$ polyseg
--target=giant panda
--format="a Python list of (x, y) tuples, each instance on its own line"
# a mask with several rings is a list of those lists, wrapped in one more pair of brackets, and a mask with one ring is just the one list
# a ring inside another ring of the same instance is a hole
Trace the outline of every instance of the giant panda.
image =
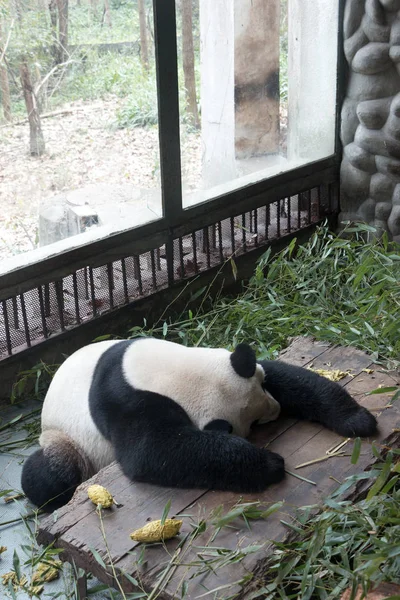
[(223, 349), (190, 348), (171, 342), (147, 337), (131, 340), (98, 342), (84, 347), (72, 354), (60, 367), (52, 380), (43, 404), (40, 448), (27, 459), (22, 470), (22, 487), (27, 497), (35, 504), (47, 510), (52, 510), (68, 502), (79, 484), (116, 459), (127, 477), (134, 481), (186, 488), (209, 488), (242, 492), (258, 492), (284, 477), (284, 461), (278, 454), (257, 448), (245, 439), (253, 422), (276, 420), (280, 411), (279, 403), (264, 389), (264, 371), (250, 346), (240, 343), (233, 352)]
[(127, 477), (135, 481), (186, 488), (210, 488), (244, 493), (261, 491), (284, 477), (284, 461), (280, 456), (265, 449), (258, 449), (246, 440), (253, 423), (263, 423), (277, 419), (281, 410), (289, 416), (316, 421), (346, 437), (374, 435), (377, 426), (375, 418), (340, 386), (306, 369), (277, 361), (257, 361), (253, 350), (246, 344), (239, 344), (233, 353), (223, 349), (188, 348), (174, 343), (152, 338), (138, 338), (130, 341), (103, 341), (82, 348), (69, 357), (58, 370), (50, 386), (43, 405), (41, 448), (27, 459), (22, 472), (22, 488), (31, 501), (47, 510), (52, 510), (68, 502), (79, 484), (116, 459)]

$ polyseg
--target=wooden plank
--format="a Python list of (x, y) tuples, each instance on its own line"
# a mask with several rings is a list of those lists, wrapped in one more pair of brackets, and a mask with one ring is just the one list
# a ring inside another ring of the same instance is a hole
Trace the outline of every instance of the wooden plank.
[(100, 522), (95, 506), (89, 499), (87, 495), (87, 488), (94, 483), (102, 485), (112, 493), (120, 507), (113, 506), (110, 510), (103, 511), (104, 528), (107, 539), (107, 546), (113, 561), (117, 560), (136, 545), (129, 537), (130, 532), (143, 526), (147, 521), (161, 518), (166, 504), (171, 501), (170, 515), (176, 515), (204, 494), (204, 490), (185, 490), (173, 488), (163, 488), (149, 484), (133, 483), (122, 474), (118, 465), (114, 463), (81, 485), (68, 505), (62, 509), (63, 513), (55, 522), (52, 514), (41, 522), (38, 538), (39, 543), (50, 543), (57, 539), (62, 538), (62, 547), (66, 549), (74, 547), (84, 554), (91, 548), (99, 549), (99, 553), (103, 555), (105, 551), (104, 541), (100, 526)]
[[(229, 584), (228, 595), (235, 593), (234, 584), (249, 570), (258, 570), (268, 555), (270, 540), (283, 538), (287, 531), (280, 521), (289, 519), (299, 505), (319, 503), (331, 491), (349, 474), (359, 472), (373, 461), (368, 441), (364, 442), (358, 465), (351, 465), (350, 457), (334, 458), (298, 470), (299, 474), (315, 482), (315, 486), (288, 475), (282, 483), (272, 486), (260, 495), (246, 495), (241, 498), (244, 502), (259, 501), (266, 505), (282, 500), (286, 501), (281, 511), (272, 515), (265, 521), (258, 521), (249, 531), (241, 520), (234, 523), (235, 529), (228, 527), (222, 529), (213, 544), (230, 549), (265, 542), (264, 548), (255, 554), (246, 556), (241, 562), (212, 573), (198, 574), (198, 568), (189, 565), (197, 558), (197, 549), (187, 544), (182, 547), (177, 564), (172, 566), (171, 558), (184, 536), (192, 531), (191, 520), (185, 516), (180, 536), (166, 544), (148, 547), (144, 553), (144, 562), (138, 563), (144, 547), (131, 542), (129, 532), (144, 525), (147, 520), (160, 518), (167, 500), (171, 499), (170, 515), (191, 514), (193, 523), (205, 518), (210, 522), (210, 516), (220, 504), (226, 512), (239, 501), (238, 494), (195, 490), (173, 490), (140, 484), (134, 484), (125, 478), (117, 465), (111, 465), (80, 487), (70, 504), (59, 511), (57, 522), (51, 516), (41, 522), (39, 539), (46, 543), (57, 540), (56, 546), (65, 549), (64, 559), (74, 560), (76, 565), (90, 571), (102, 581), (115, 586), (113, 578), (94, 558), (90, 548), (94, 548), (104, 557), (106, 553), (106, 545), (101, 531), (99, 518), (86, 494), (87, 486), (94, 482), (104, 485), (114, 494), (121, 507), (102, 512), (108, 550), (117, 571), (127, 572), (140, 581), (142, 588), (151, 590), (167, 566), (170, 571), (170, 578), (160, 598), (175, 598), (184, 580), (189, 583), (187, 598), (194, 598), (218, 586)], [(400, 423), (400, 410), (398, 406), (383, 409), (391, 395), (383, 394), (367, 396), (367, 392), (374, 388), (400, 385), (400, 380), (396, 374), (384, 372), (378, 367), (372, 366), (370, 358), (360, 351), (350, 348), (332, 348), (305, 338), (296, 338), (282, 355), (282, 359), (293, 364), (305, 365), (312, 362), (315, 368), (339, 368), (345, 371), (350, 367), (354, 377), (348, 377), (341, 382), (358, 401), (367, 406), (374, 408), (379, 416), (379, 441), (387, 437)], [(268, 448), (279, 452), (285, 457), (287, 469), (294, 471), (297, 464), (323, 456), (328, 448), (339, 443), (343, 438), (315, 424), (287, 419), (280, 425), (273, 423), (258, 428), (251, 437), (259, 446), (269, 442)], [(214, 528), (208, 527), (207, 531), (196, 539), (195, 546), (208, 545)], [(126, 579), (120, 579), (126, 592), (138, 590)], [(347, 442), (346, 453), (351, 454), (352, 442)], [(372, 373), (364, 372), (366, 368), (374, 368)], [(222, 589), (220, 595), (226, 595)]]
[[(92, 571), (102, 580), (109, 584), (109, 576), (102, 573), (88, 548), (96, 548), (102, 556), (105, 550), (104, 542), (94, 505), (87, 498), (86, 489), (95, 482), (103, 485), (113, 493), (119, 503), (127, 507), (129, 513), (137, 516), (137, 521), (132, 520), (130, 526), (132, 530), (143, 525), (144, 521), (149, 518), (159, 518), (166, 501), (166, 491), (162, 490), (160, 502), (157, 506), (158, 514), (144, 516), (137, 506), (140, 498), (148, 499), (146, 495), (136, 494), (141, 484), (133, 484), (125, 478), (117, 465), (114, 463), (80, 486), (71, 502), (57, 512), (57, 521), (52, 514), (41, 522), (38, 537), (39, 544), (49, 544), (59, 539), (58, 546), (64, 549), (70, 560), (73, 559), (78, 566)], [(126, 511), (119, 509), (106, 517), (104, 524), (109, 548), (114, 562), (118, 561), (124, 554), (133, 550), (136, 545), (126, 536), (121, 535), (121, 530), (126, 531)], [(316, 343), (310, 338), (299, 337), (294, 339), (291, 344), (282, 354), (287, 362), (304, 365), (325, 352), (328, 346), (324, 343)], [(296, 421), (287, 418), (286, 424), (280, 424), (274, 436), (272, 430), (277, 424), (271, 424), (270, 433), (271, 437), (276, 437), (282, 430)], [(184, 508), (198, 498), (203, 492), (190, 492), (189, 498), (184, 500)], [(82, 536), (82, 528), (88, 531), (87, 535)], [(181, 498), (182, 492), (173, 491)], [(175, 506), (171, 506), (172, 512)]]
[[(265, 445), (266, 439), (270, 441), (268, 448), (281, 454), (286, 458), (290, 455), (289, 450), (295, 445), (294, 451), (303, 447), (320, 431), (326, 431), (329, 436), (329, 431), (319, 425), (306, 422), (300, 422), (295, 419), (281, 419), (276, 422), (265, 425), (253, 431), (249, 440), (258, 445)], [(298, 366), (307, 366), (312, 365), (316, 369), (338, 369), (347, 372), (350, 364), (353, 377), (348, 376), (339, 381), (340, 385), (348, 387), (351, 382), (366, 369), (372, 366), (371, 358), (364, 353), (354, 348), (328, 347), (321, 353), (316, 353), (312, 359), (312, 352), (309, 347), (309, 343), (305, 343), (305, 338), (296, 338), (294, 348), (302, 353), (308, 361)], [(291, 351), (282, 356), (282, 361), (292, 364), (296, 359)], [(296, 425), (296, 436), (293, 436), (292, 429)]]
[[(290, 475), (283, 482), (270, 488), (260, 496), (244, 496), (243, 501), (252, 501), (258, 499), (264, 502), (275, 502), (285, 500), (285, 513), (292, 514), (298, 506), (321, 503), (322, 499), (337, 487), (337, 482), (329, 477), (343, 479), (350, 474), (359, 472), (371, 462), (372, 454), (367, 452), (359, 461), (357, 465), (351, 465), (349, 457), (334, 458), (309, 466), (297, 473), (316, 482), (316, 486), (298, 480)], [(325, 455), (326, 450), (343, 441), (342, 437), (315, 424), (300, 421), (291, 431), (287, 431), (268, 446), (272, 450), (277, 451), (285, 457), (287, 469), (296, 472), (295, 467), (299, 464)], [(323, 354), (321, 358), (322, 366), (317, 363), (316, 367), (342, 368), (345, 361), (346, 369), (350, 363), (352, 372), (361, 371), (359, 376), (353, 379), (346, 377), (350, 394), (353, 388), (360, 389), (360, 384), (364, 392), (371, 389), (371, 380), (367, 381), (362, 370), (370, 359), (362, 353), (356, 352), (356, 361), (349, 363), (348, 353), (342, 353), (340, 348)], [(244, 546), (258, 543), (262, 540), (282, 539), (286, 534), (286, 530), (280, 522), (282, 515), (278, 512), (257, 526), (257, 538), (243, 534), (242, 542)], [(250, 555), (221, 578), (221, 571), (216, 577), (212, 574), (207, 577), (207, 587), (211, 589), (239, 579), (241, 570), (244, 577), (246, 570), (251, 570), (260, 558)], [(210, 512), (222, 500), (226, 510), (230, 510), (237, 500), (237, 496), (233, 495), (229, 498), (216, 492), (210, 492), (199, 500), (204, 513)], [(377, 440), (382, 440), (391, 433), (394, 422), (400, 425), (400, 415), (396, 406), (380, 420), (380, 430)], [(237, 539), (229, 532), (218, 536), (217, 544), (234, 549)], [(205, 578), (203, 577), (188, 597), (194, 597), (204, 592)], [(173, 597), (177, 590), (172, 588), (181, 575), (178, 569), (169, 587), (170, 596)], [(380, 372), (379, 385), (386, 386), (390, 376)], [(346, 448), (351, 455), (353, 442), (349, 442)], [(388, 398), (382, 394), (382, 401), (386, 404)], [(229, 587), (229, 595), (234, 592)], [(378, 386), (373, 382), (372, 389)], [(194, 574), (192, 568), (190, 575)]]
[(72, 499), (69, 503), (40, 521), (37, 537), (38, 543), (46, 545), (52, 543), (56, 539), (63, 535), (69, 528), (79, 523), (90, 514), (94, 512), (96, 507), (90, 502), (87, 501), (87, 495), (86, 491), (90, 484), (102, 484), (101, 481), (107, 481), (117, 495), (126, 483), (125, 479), (117, 463), (114, 462), (78, 487)]
[[(66, 531), (96, 511), (94, 505), (87, 501), (86, 492), (87, 488), (95, 482), (110, 488), (114, 495), (118, 496), (118, 502), (122, 503), (120, 493), (133, 485), (124, 476), (116, 463), (113, 463), (101, 471), (88, 481), (83, 483), (78, 489), (72, 501), (66, 506), (57, 511), (57, 519), (54, 523), (54, 518), (52, 515), (42, 521), (39, 537), (40, 543), (50, 543), (55, 538), (66, 533)], [(317, 356), (323, 353), (327, 348), (326, 344), (321, 344), (315, 343), (309, 338), (300, 337), (293, 340), (292, 345), (286, 350), (282, 354), (292, 362), (297, 361), (301, 351), (301, 362), (305, 364)], [(50, 536), (46, 538), (40, 537), (46, 535)], [(286, 420), (291, 423), (293, 420)], [(196, 497), (200, 494), (196, 492)], [(272, 427), (276, 424), (271, 424)]]
[(279, 360), (298, 366), (305, 366), (314, 359), (326, 352), (330, 347), (329, 343), (317, 341), (310, 337), (299, 336), (292, 339), (289, 346), (279, 353)]
[[(281, 518), (287, 519), (300, 505), (321, 503), (322, 499), (337, 487), (337, 482), (329, 477), (342, 480), (350, 474), (359, 472), (369, 464), (373, 457), (371, 452), (366, 452), (357, 465), (351, 465), (350, 457), (332, 458), (297, 471), (301, 475), (315, 481), (316, 486), (301, 481), (291, 476), (287, 476), (284, 481), (267, 489), (262, 495), (247, 495), (243, 497), (244, 503), (259, 500), (269, 504), (285, 499), (285, 509), (271, 516), (268, 521), (257, 524), (256, 537), (247, 534), (244, 525), (239, 529), (242, 546), (256, 544), (263, 540), (282, 539), (288, 530), (279, 522)], [(270, 450), (278, 451), (285, 457), (288, 469), (294, 471), (297, 464), (325, 455), (326, 450), (343, 441), (342, 437), (316, 424), (300, 422), (290, 430), (286, 432), (269, 445)], [(191, 578), (191, 586), (196, 585), (193, 589), (188, 591), (188, 597), (196, 597), (205, 591), (204, 586), (210, 589), (236, 581), (248, 570), (253, 568), (261, 557), (250, 555), (232, 569), (226, 569), (226, 573), (210, 574), (208, 576), (194, 577), (196, 570), (192, 568), (183, 576), (184, 567), (177, 568), (165, 593), (172, 598), (178, 593), (177, 587), (184, 577)], [(238, 500), (237, 495), (212, 491), (204, 495), (193, 508), (195, 513), (207, 515), (221, 504), (227, 512)], [(356, 365), (352, 372), (361, 371), (357, 378), (346, 378), (349, 382), (348, 387), (366, 390), (371, 389), (371, 380), (367, 381), (362, 370), (370, 359), (361, 353), (357, 353)], [(326, 357), (325, 353), (321, 359), (321, 367), (344, 368), (336, 366), (345, 362), (347, 369), (349, 357), (342, 354), (341, 349), (332, 349)], [(400, 423), (400, 416), (395, 407), (391, 412), (387, 413), (380, 424), (380, 433), (376, 439), (381, 440), (390, 435), (394, 422)], [(232, 535), (231, 529), (225, 529), (218, 536), (215, 544), (234, 550), (238, 541), (238, 535)], [(163, 552), (160, 550), (152, 554), (152, 559), (160, 565), (163, 561)], [(197, 545), (206, 544), (210, 536), (209, 532), (197, 539)], [(195, 551), (189, 553), (186, 562), (195, 560)], [(380, 374), (380, 385), (386, 385), (385, 374)], [(347, 454), (351, 454), (353, 442), (349, 442), (346, 448)], [(122, 569), (126, 569), (127, 565), (124, 559), (117, 566)], [(230, 586), (229, 595), (235, 591)], [(164, 555), (164, 566), (168, 561)], [(372, 390), (377, 385), (373, 381)], [(145, 577), (146, 573), (141, 572), (141, 576)]]
[[(365, 441), (363, 453), (356, 465), (352, 465), (349, 457), (345, 458), (330, 459), (329, 463), (325, 462), (311, 466), (306, 474), (303, 469), (299, 472), (314, 481), (316, 486), (287, 477), (284, 483), (272, 487), (260, 496), (247, 495), (242, 498), (245, 503), (258, 499), (262, 502), (276, 502), (283, 499), (285, 503), (281, 510), (264, 521), (257, 521), (249, 531), (243, 522), (237, 521), (231, 525), (236, 526), (236, 531), (226, 527), (215, 539), (216, 546), (235, 550), (240, 539), (241, 547), (264, 543), (265, 547), (255, 554), (248, 555), (240, 562), (204, 576), (196, 577), (196, 568), (191, 568), (186, 574), (187, 579), (191, 578), (186, 598), (195, 598), (209, 590), (237, 581), (256, 569), (258, 564), (270, 554), (270, 544), (274, 540), (282, 540), (289, 531), (280, 521), (290, 521), (299, 506), (321, 504), (323, 499), (339, 485), (331, 476), (340, 481), (353, 474), (360, 472), (374, 461), (374, 456)], [(238, 496), (219, 494), (214, 492), (214, 496), (207, 494), (198, 501), (204, 514), (208, 514), (218, 503), (223, 503), (227, 512), (238, 500)], [(381, 416), (380, 434), (376, 439), (381, 442), (392, 433), (393, 428), (400, 425), (400, 410), (396, 407), (387, 411)], [(177, 587), (183, 576), (184, 567), (178, 567), (166, 591), (171, 599), (180, 595)], [(198, 539), (198, 545), (205, 543), (211, 536), (210, 532)], [(192, 551), (187, 558), (187, 562), (193, 561), (196, 553)], [(232, 586), (228, 588), (230, 597), (237, 589)], [(353, 442), (349, 442), (349, 454), (351, 453)], [(400, 434), (398, 434), (396, 445), (400, 445)], [(330, 446), (330, 441), (324, 445), (326, 449)], [(340, 437), (336, 435), (336, 441), (341, 441)]]

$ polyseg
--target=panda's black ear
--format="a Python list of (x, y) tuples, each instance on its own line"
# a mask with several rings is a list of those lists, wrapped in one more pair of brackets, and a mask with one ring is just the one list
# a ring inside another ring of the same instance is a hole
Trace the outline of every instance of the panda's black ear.
[(250, 378), (255, 375), (256, 367), (256, 356), (254, 351), (248, 344), (242, 343), (237, 346), (235, 350), (230, 356), (231, 363), (233, 368), (238, 375), (245, 378)]

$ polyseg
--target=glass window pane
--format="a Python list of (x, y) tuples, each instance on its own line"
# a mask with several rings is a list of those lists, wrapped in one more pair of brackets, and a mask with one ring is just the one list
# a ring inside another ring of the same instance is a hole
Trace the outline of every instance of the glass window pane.
[[(0, 17), (0, 47), (5, 47), (6, 67), (0, 71), (0, 124), (0, 196), (2, 204), (0, 223), (0, 259), (61, 240), (77, 244), (156, 219), (161, 216), (161, 206), (157, 103), (154, 51), (152, 0), (64, 0), (47, 2), (43, 0), (5, 0)], [(84, 231), (83, 238), (75, 236)]]
[(334, 153), (335, 127), (338, 1), (325, 0), (177, 0), (183, 195), (185, 207)]

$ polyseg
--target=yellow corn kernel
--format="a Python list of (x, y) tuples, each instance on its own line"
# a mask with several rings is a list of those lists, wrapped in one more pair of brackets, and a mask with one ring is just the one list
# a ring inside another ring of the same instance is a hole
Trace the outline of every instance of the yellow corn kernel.
[(131, 539), (135, 541), (148, 543), (161, 541), (171, 539), (179, 533), (182, 525), (182, 520), (166, 519), (163, 525), (162, 525), (160, 520), (151, 521), (143, 527), (130, 534)]
[(27, 577), (24, 575), (22, 575), (20, 580), (19, 580), (16, 572), (15, 571), (11, 571), (2, 575), (1, 576), (2, 582), (4, 586), (7, 586), (10, 581), (12, 585), (15, 592), (16, 591), (20, 588), (23, 588), (27, 583)]
[(42, 562), (38, 564), (37, 568), (32, 577), (31, 583), (33, 584), (52, 581), (58, 578), (60, 573), (60, 569), (62, 562), (58, 560), (54, 560), (47, 563)]
[(314, 372), (332, 381), (336, 382), (351, 374), (347, 371), (342, 371), (338, 369), (335, 370), (317, 369), (311, 367), (307, 367), (308, 369), (309, 370)]
[(100, 485), (95, 484), (90, 486), (87, 491), (89, 499), (95, 504), (97, 505), (101, 504), (103, 508), (109, 508), (113, 505), (114, 501), (113, 497), (109, 491), (104, 487)]
[(44, 588), (44, 585), (40, 584), (39, 585), (35, 585), (31, 584), (27, 590), (28, 594), (30, 594), (30, 596), (34, 596), (34, 595), (38, 596), (39, 595), (43, 592)]

